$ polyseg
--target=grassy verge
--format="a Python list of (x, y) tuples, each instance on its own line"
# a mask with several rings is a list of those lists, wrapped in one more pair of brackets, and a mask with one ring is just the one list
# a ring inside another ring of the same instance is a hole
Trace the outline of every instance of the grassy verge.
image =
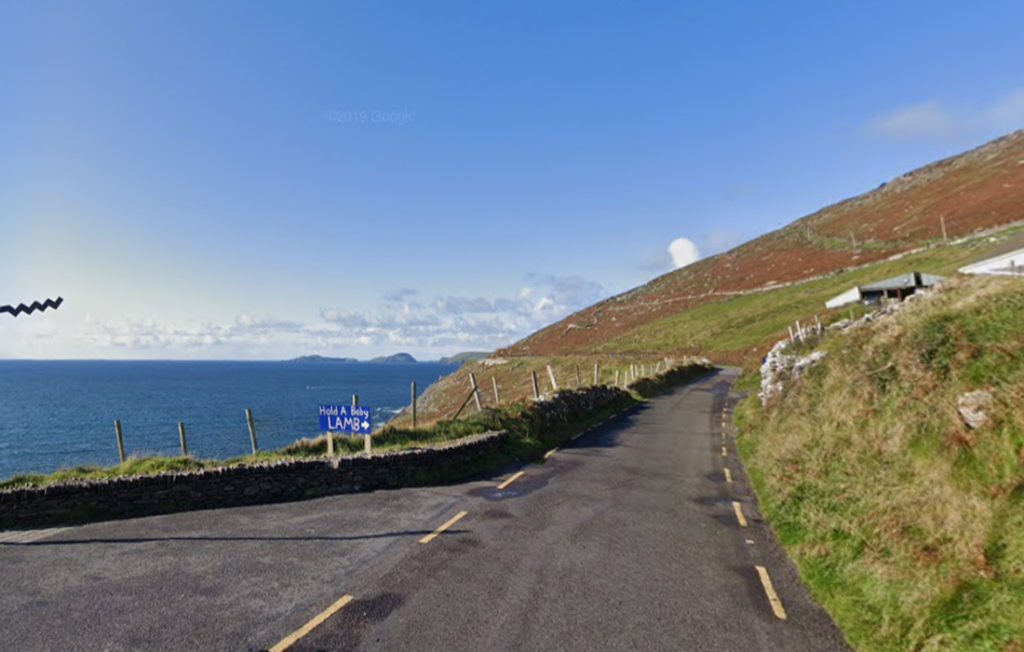
[[(805, 582), (858, 650), (1024, 650), (1024, 288), (1018, 280), (971, 279), (955, 281), (934, 297), (911, 305), (892, 318), (821, 342), (828, 356), (764, 409), (755, 398), (748, 399), (737, 412), (740, 448), (765, 515), (796, 563)], [(974, 390), (991, 391), (990, 424), (973, 431), (965, 425), (957, 410), (957, 397)]]
[[(495, 458), (481, 461), (480, 469), (513, 460), (535, 460), (548, 450), (606, 418), (670, 387), (687, 381), (707, 371), (704, 366), (688, 366), (671, 369), (657, 376), (639, 381), (627, 391), (608, 387), (559, 391), (552, 401), (536, 402), (521, 400), (498, 407), (489, 407), (458, 420), (444, 420), (416, 429), (388, 426), (373, 435), (373, 451), (378, 452), (432, 446), (490, 431), (507, 431), (509, 435), (503, 448)], [(327, 440), (324, 436), (305, 438), (277, 450), (223, 460), (200, 460), (189, 457), (150, 457), (129, 459), (125, 463), (107, 467), (89, 465), (62, 469), (50, 474), (20, 474), (0, 483), (0, 490), (32, 485), (41, 486), (77, 481), (227, 467), (292, 459), (323, 458), (327, 453)], [(334, 436), (335, 453), (344, 456), (361, 454), (364, 446), (362, 437)]]
[[(787, 326), (817, 314), (825, 324), (846, 316), (858, 316), (863, 308), (847, 306), (830, 310), (823, 307), (826, 300), (854, 286), (914, 271), (945, 275), (953, 275), (959, 267), (984, 257), (997, 243), (979, 239), (958, 244), (934, 248), (908, 255), (893, 261), (884, 261), (860, 268), (843, 271), (812, 281), (778, 289), (721, 299), (637, 327), (615, 338), (602, 342), (595, 347), (596, 352), (628, 351), (637, 353), (698, 352), (720, 362), (728, 362), (753, 368), (770, 344), (786, 333)], [(1020, 226), (1002, 231), (1001, 236), (1009, 236), (1020, 232)]]

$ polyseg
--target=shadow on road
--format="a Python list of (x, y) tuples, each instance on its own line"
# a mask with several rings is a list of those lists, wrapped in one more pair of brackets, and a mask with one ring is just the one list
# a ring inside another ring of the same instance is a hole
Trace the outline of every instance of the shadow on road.
[[(97, 538), (22, 542), (0, 542), (0, 546), (19, 547), (106, 544), (132, 544), (181, 541), (186, 542), (275, 542), (352, 541), (391, 538), (424, 536), (433, 532), (432, 530), (404, 530), (406, 531), (356, 535), (326, 536), (178, 536), (152, 537)], [(464, 529), (450, 529), (440, 533), (441, 537), (469, 533)]]

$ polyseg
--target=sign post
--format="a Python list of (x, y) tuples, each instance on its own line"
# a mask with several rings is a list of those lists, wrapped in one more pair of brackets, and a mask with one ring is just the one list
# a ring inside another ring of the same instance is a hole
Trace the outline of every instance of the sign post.
[[(368, 440), (372, 427), (370, 407), (357, 405), (358, 398), (354, 397), (353, 406), (337, 405), (319, 405), (319, 417), (320, 431), (328, 434), (328, 444), (332, 443), (331, 438), (334, 432), (339, 432), (365, 435), (364, 445)], [(333, 446), (329, 446), (329, 455), (333, 455)]]

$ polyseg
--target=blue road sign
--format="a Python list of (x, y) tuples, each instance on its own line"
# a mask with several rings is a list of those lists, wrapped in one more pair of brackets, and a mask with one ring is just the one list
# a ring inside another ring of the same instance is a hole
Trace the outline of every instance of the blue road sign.
[(370, 408), (363, 406), (329, 405), (319, 405), (320, 432), (350, 432), (354, 434), (369, 434), (371, 430), (371, 421)]

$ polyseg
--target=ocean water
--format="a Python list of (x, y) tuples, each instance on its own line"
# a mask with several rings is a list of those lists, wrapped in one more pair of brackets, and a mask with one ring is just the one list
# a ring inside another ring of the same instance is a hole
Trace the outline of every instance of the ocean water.
[(375, 429), (410, 401), (410, 383), (415, 381), (421, 393), (432, 382), (456, 369), (456, 365), (424, 364), (181, 361), (0, 361), (0, 480), (23, 472), (49, 472), (62, 467), (93, 463), (107, 466), (118, 462), (114, 420), (121, 420), (126, 454), (179, 454), (178, 421), (185, 422), (189, 453), (201, 458), (221, 458), (251, 453), (244, 409), (252, 408), (260, 449), (274, 449), (319, 432), (317, 405), (324, 403), (350, 404), (352, 395), (358, 393), (360, 404), (371, 408)]

